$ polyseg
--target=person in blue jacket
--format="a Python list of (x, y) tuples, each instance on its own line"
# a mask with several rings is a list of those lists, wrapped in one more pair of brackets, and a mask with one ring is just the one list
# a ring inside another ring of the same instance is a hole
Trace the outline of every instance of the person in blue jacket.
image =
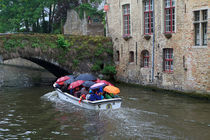
[(87, 94), (87, 98), (86, 99), (91, 101), (100, 100), (101, 100), (101, 96), (100, 96), (96, 94), (95, 93), (93, 90), (90, 90), (88, 96)]

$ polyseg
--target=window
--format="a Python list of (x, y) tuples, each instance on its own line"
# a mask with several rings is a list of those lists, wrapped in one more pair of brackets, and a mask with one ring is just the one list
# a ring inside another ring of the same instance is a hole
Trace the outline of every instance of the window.
[(134, 62), (134, 52), (132, 51), (130, 51), (129, 56), (129, 62), (131, 62), (129, 63)]
[(207, 45), (207, 27), (208, 21), (207, 16), (208, 18), (207, 11), (208, 10), (202, 10), (200, 11), (195, 11), (194, 14), (194, 29), (195, 45), (198, 46), (202, 45), (205, 46)]
[(141, 67), (149, 67), (149, 52), (147, 50), (143, 50), (145, 51), (142, 51), (141, 56), (142, 62), (141, 63)]
[(166, 72), (173, 72), (173, 49), (171, 48), (165, 48), (167, 49), (163, 49), (163, 70)]
[(165, 0), (165, 33), (171, 33), (175, 32), (175, 0)]
[(123, 6), (123, 34), (126, 35), (130, 35), (131, 32), (130, 31), (131, 27), (130, 29), (130, 5), (128, 4), (124, 5)]
[(116, 61), (120, 61), (120, 55), (119, 51), (116, 51)]
[(153, 0), (145, 0), (144, 3), (144, 34), (151, 34), (153, 31)]

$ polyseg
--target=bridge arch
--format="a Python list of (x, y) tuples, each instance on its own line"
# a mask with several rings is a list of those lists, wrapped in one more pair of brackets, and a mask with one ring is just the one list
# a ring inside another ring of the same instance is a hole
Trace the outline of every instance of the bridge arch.
[(5, 60), (17, 58), (22, 58), (28, 60), (37, 64), (43, 67), (57, 77), (72, 73), (76, 74), (88, 72), (95, 72), (100, 73), (103, 68), (98, 67), (102, 64), (106, 66), (107, 65), (113, 65), (113, 47), (111, 38), (107, 38), (102, 36), (64, 36), (60, 35), (38, 34), (11, 34), (7, 35), (0, 36), (0, 62)]
[(36, 57), (30, 57), (20, 56), (18, 57), (17, 55), (13, 57), (9, 57), (5, 58), (1, 55), (0, 56), (0, 63), (2, 63), (6, 60), (14, 59), (16, 58), (20, 58), (25, 59), (34, 63), (42, 67), (54, 75), (54, 76), (59, 77), (64, 76), (62, 75), (67, 75), (73, 73), (69, 70), (67, 70), (63, 68), (56, 62), (52, 60), (51, 61), (51, 62), (48, 60)]

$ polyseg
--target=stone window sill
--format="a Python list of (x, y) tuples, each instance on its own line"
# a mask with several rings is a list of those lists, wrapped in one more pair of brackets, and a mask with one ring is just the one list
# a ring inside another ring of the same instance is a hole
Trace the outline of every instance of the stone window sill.
[(144, 37), (147, 41), (148, 40), (151, 38), (151, 35), (144, 35)]
[(129, 62), (130, 65), (135, 64), (134, 62)]
[(209, 47), (207, 46), (192, 46), (192, 48), (199, 49), (205, 49)]
[(126, 42), (128, 40), (133, 37), (130, 35), (124, 35), (123, 38)]
[(164, 34), (167, 39), (170, 39), (172, 37), (172, 33), (166, 33)]
[(175, 72), (173, 71), (163, 71), (164, 73), (169, 74), (173, 74)]

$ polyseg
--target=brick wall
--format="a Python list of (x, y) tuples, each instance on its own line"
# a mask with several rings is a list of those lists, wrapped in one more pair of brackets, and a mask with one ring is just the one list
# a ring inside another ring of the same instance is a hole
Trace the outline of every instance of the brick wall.
[[(155, 0), (154, 6), (155, 18), (155, 31), (154, 54), (154, 81), (151, 81), (152, 61), (152, 57), (153, 35), (149, 35), (150, 39), (147, 40), (144, 34), (144, 9), (142, 0), (107, 0), (107, 1), (111, 9), (107, 12), (108, 20), (108, 28), (109, 34), (112, 38), (114, 43), (114, 52), (119, 51), (120, 53), (120, 61), (116, 61), (117, 69), (118, 70), (117, 77), (118, 79), (126, 82), (137, 83), (146, 85), (151, 84), (156, 85), (161, 88), (172, 89), (183, 91), (195, 91), (201, 93), (210, 93), (210, 77), (209, 79), (210, 71), (210, 41), (209, 37), (210, 29), (210, 10), (209, 8), (210, 4), (208, 0), (176, 0), (175, 5), (175, 19), (176, 23), (175, 32), (171, 34), (172, 38), (167, 38), (164, 33), (164, 0)], [(207, 46), (195, 46), (194, 39), (194, 10), (208, 9), (208, 13)], [(122, 5), (130, 3), (131, 19), (131, 38), (126, 41), (123, 38), (123, 28)], [(174, 68), (172, 73), (163, 72), (163, 48), (173, 48), (173, 64)], [(141, 67), (141, 52), (144, 50), (149, 51), (149, 67), (145, 68)], [(129, 52), (134, 50), (134, 62), (129, 63)], [(115, 61), (117, 56), (115, 52)]]

